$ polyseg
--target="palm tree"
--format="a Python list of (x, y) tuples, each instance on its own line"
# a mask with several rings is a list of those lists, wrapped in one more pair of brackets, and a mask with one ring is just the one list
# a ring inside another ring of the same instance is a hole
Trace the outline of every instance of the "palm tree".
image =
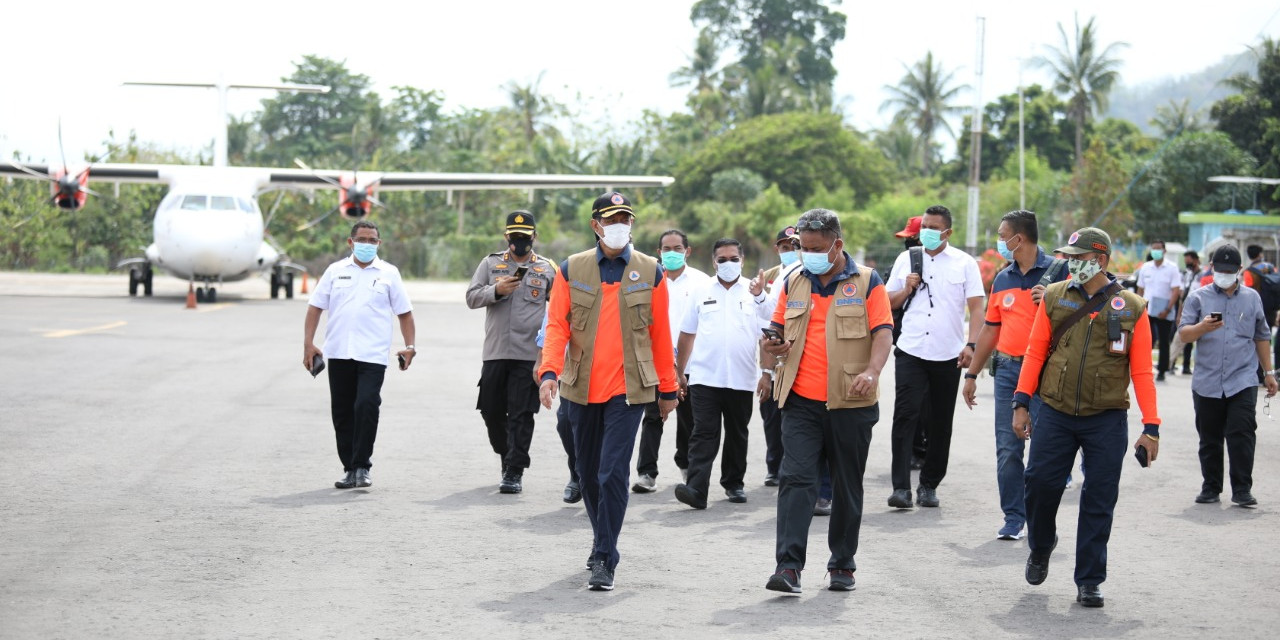
[(929, 50), (924, 58), (911, 67), (904, 66), (906, 73), (897, 85), (886, 85), (885, 89), (893, 95), (881, 105), (881, 110), (898, 107), (894, 120), (900, 120), (913, 128), (917, 136), (917, 150), (920, 155), (923, 169), (926, 174), (931, 172), (933, 164), (933, 140), (936, 132), (941, 128), (954, 138), (955, 134), (945, 117), (963, 112), (964, 108), (952, 104), (958, 93), (969, 89), (968, 85), (953, 86), (955, 71), (946, 72)]
[(532, 145), (534, 139), (538, 134), (538, 127), (546, 116), (555, 116), (561, 110), (560, 105), (552, 98), (541, 92), (540, 84), (545, 74), (545, 70), (538, 75), (537, 79), (526, 85), (521, 85), (512, 80), (505, 85), (512, 108), (519, 119), (526, 143)]
[(1164, 138), (1172, 138), (1182, 133), (1192, 133), (1204, 130), (1205, 126), (1201, 119), (1201, 114), (1191, 108), (1189, 99), (1184, 98), (1181, 102), (1170, 99), (1168, 105), (1161, 105), (1156, 107), (1156, 116), (1150, 120), (1150, 124), (1160, 130)]
[(1118, 69), (1122, 63), (1114, 54), (1121, 48), (1128, 47), (1126, 42), (1113, 42), (1100, 50), (1094, 25), (1095, 17), (1091, 17), (1082, 29), (1076, 17), (1075, 22), (1074, 43), (1067, 35), (1061, 22), (1057, 24), (1062, 40), (1061, 48), (1057, 48), (1046, 45), (1047, 54), (1034, 59), (1034, 63), (1053, 72), (1054, 76), (1054, 90), (1067, 98), (1067, 115), (1075, 123), (1075, 156), (1078, 167), (1083, 161), (1083, 130), (1085, 123), (1091, 119), (1095, 109), (1100, 112), (1106, 109), (1108, 95), (1119, 77)]

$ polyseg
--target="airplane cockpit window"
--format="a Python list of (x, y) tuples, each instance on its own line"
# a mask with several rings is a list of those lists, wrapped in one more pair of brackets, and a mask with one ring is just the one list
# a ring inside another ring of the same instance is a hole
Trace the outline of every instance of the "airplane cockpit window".
[(183, 210), (199, 211), (208, 209), (208, 197), (204, 195), (184, 195), (180, 208)]
[(256, 213), (253, 203), (249, 200), (244, 198), (237, 198), (240, 210), (247, 213)]
[(211, 196), (211, 204), (210, 209), (218, 211), (234, 211), (238, 208), (234, 197), (228, 196)]

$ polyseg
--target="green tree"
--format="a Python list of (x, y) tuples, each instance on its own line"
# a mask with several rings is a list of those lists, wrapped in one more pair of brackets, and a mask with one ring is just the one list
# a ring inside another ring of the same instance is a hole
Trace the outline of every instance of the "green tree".
[(1249, 198), (1248, 186), (1208, 182), (1208, 177), (1216, 175), (1247, 175), (1254, 169), (1255, 161), (1233, 143), (1228, 136), (1220, 132), (1204, 132), (1183, 135), (1172, 141), (1161, 155), (1153, 161), (1146, 172), (1136, 181), (1129, 194), (1129, 201), (1135, 216), (1137, 230), (1146, 238), (1185, 236), (1186, 228), (1176, 222), (1178, 213), (1185, 211), (1221, 211), (1231, 206), (1233, 194)]
[(944, 71), (940, 61), (935, 61), (931, 51), (911, 68), (904, 65), (906, 73), (897, 85), (888, 85), (884, 87), (892, 96), (882, 104), (881, 109), (897, 108), (895, 119), (908, 123), (914, 130), (917, 136), (917, 149), (924, 174), (932, 174), (936, 153), (934, 138), (939, 129), (954, 137), (954, 131), (945, 118), (964, 112), (964, 108), (953, 104), (958, 94), (969, 89), (968, 85), (953, 86), (955, 71)]
[[(1258, 46), (1250, 48), (1257, 60), (1256, 77), (1243, 72), (1232, 77), (1225, 83), (1241, 92), (1216, 102), (1211, 108), (1210, 115), (1215, 122), (1217, 130), (1225, 134), (1239, 147), (1258, 160), (1258, 175), (1272, 178), (1280, 177), (1280, 42), (1266, 37)], [(1265, 209), (1274, 209), (1280, 206), (1280, 189), (1268, 188), (1261, 204)]]
[(1170, 99), (1168, 105), (1160, 105), (1156, 107), (1156, 115), (1148, 122), (1159, 130), (1163, 138), (1168, 139), (1184, 133), (1194, 133), (1205, 129), (1205, 124), (1201, 118), (1201, 113), (1191, 108), (1189, 99), (1185, 98), (1180, 101)]
[[(1040, 154), (1054, 170), (1069, 170), (1074, 164), (1070, 139), (1075, 125), (1065, 118), (1066, 104), (1036, 83), (1023, 89), (1024, 148), (1027, 155)], [(1019, 135), (1018, 116), (1018, 93), (1002, 95), (984, 107), (985, 126), (982, 136), (982, 180), (988, 180), (992, 171), (1012, 160), (1016, 167)], [(957, 158), (965, 159), (969, 157), (970, 136), (959, 136)], [(956, 173), (947, 178), (962, 182), (967, 180), (967, 162), (955, 164)], [(966, 131), (970, 126), (970, 119), (966, 116), (963, 127)]]
[(1106, 226), (1112, 229), (1133, 229), (1133, 212), (1124, 194), (1130, 175), (1116, 156), (1110, 153), (1102, 139), (1098, 137), (1093, 139), (1085, 154), (1085, 160), (1072, 175), (1072, 182), (1064, 190), (1064, 198), (1068, 199), (1067, 207), (1060, 219), (1065, 228), (1076, 228), (1096, 224), (1105, 214)]
[(860, 204), (887, 190), (892, 169), (882, 155), (860, 136), (845, 128), (836, 114), (785, 113), (752, 119), (711, 140), (702, 148), (681, 161), (674, 175), (682, 176), (671, 189), (671, 196), (677, 208), (709, 198), (712, 176), (726, 169), (745, 168), (757, 173), (795, 201), (803, 202), (821, 185), (832, 191), (847, 186), (853, 189)]
[(1075, 124), (1075, 156), (1077, 165), (1083, 163), (1084, 126), (1092, 119), (1095, 109), (1099, 112), (1105, 111), (1108, 95), (1118, 81), (1121, 62), (1116, 56), (1117, 51), (1129, 45), (1118, 41), (1101, 48), (1092, 16), (1082, 28), (1076, 17), (1073, 37), (1069, 37), (1062, 24), (1057, 23), (1062, 41), (1059, 48), (1046, 46), (1046, 55), (1037, 57), (1035, 63), (1051, 71), (1054, 76), (1054, 91), (1066, 97), (1068, 115)]
[[(262, 138), (262, 147), (250, 153), (255, 163), (279, 166), (290, 166), (294, 158), (301, 158), (310, 162), (330, 161), (349, 158), (353, 155), (352, 132), (355, 127), (380, 105), (379, 96), (369, 90), (371, 82), (366, 75), (352, 73), (343, 63), (308, 54), (298, 64), (295, 72), (283, 81), (327, 85), (331, 90), (327, 93), (281, 93), (278, 97), (261, 101), (263, 108), (257, 122)], [(365, 131), (369, 137), (380, 137), (385, 131)], [(387, 121), (380, 121), (378, 125), (385, 126)]]
[(723, 86), (724, 76), (718, 65), (721, 52), (720, 47), (715, 37), (709, 29), (704, 28), (699, 34), (693, 53), (687, 65), (670, 74), (669, 81), (672, 87), (691, 87), (686, 103), (693, 115), (709, 126), (723, 124), (727, 116), (728, 106), (728, 97)]

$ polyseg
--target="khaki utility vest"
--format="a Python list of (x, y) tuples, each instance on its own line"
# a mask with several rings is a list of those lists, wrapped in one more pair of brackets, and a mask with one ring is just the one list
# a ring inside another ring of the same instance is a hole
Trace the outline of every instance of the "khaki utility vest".
[[(1038, 389), (1043, 401), (1054, 409), (1070, 415), (1089, 416), (1113, 409), (1128, 409), (1130, 405), (1128, 393), (1130, 382), (1129, 354), (1134, 328), (1145, 308), (1145, 299), (1129, 291), (1123, 290), (1110, 298), (1092, 318), (1087, 316), (1081, 319), (1062, 336), (1055, 351), (1044, 364)], [(1079, 287), (1070, 287), (1070, 280), (1048, 285), (1042, 303), (1049, 317), (1051, 329), (1062, 323), (1086, 303), (1088, 297)], [(1122, 330), (1123, 347), (1117, 350), (1109, 339), (1108, 324), (1115, 319)]]
[[(631, 405), (652, 403), (656, 400), (659, 377), (653, 361), (653, 348), (649, 330), (653, 323), (652, 300), (658, 265), (657, 260), (633, 249), (618, 288), (618, 301), (627, 401)], [(570, 256), (567, 261), (568, 274), (562, 274), (568, 285), (571, 303), (568, 320), (571, 328), (568, 355), (560, 379), (560, 396), (578, 404), (587, 405), (601, 303), (602, 284), (596, 248)]]
[[(866, 370), (870, 361), (872, 340), (867, 313), (865, 296), (868, 291), (872, 269), (859, 265), (857, 273), (836, 283), (835, 293), (827, 312), (826, 325), (826, 349), (828, 361), (828, 382), (827, 409), (859, 408), (874, 405), (878, 400), (878, 387), (869, 397), (854, 397), (847, 394), (857, 375)], [(774, 392), (780, 407), (785, 405), (797, 375), (802, 354), (805, 348), (811, 307), (812, 281), (798, 269), (790, 274), (787, 280), (787, 304), (784, 314), (784, 340), (793, 341), (789, 356), (776, 378)]]

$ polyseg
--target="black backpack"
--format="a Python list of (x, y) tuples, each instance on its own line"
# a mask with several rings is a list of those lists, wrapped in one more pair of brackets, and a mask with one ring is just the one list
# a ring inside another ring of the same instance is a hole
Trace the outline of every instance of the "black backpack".
[[(912, 300), (918, 291), (918, 288), (912, 290), (904, 302), (901, 308), (892, 310), (892, 314), (894, 325), (892, 331), (892, 340), (895, 345), (900, 335), (904, 313), (909, 307)], [(919, 275), (922, 275), (923, 263), (923, 248), (919, 246), (908, 248), (911, 273)]]

